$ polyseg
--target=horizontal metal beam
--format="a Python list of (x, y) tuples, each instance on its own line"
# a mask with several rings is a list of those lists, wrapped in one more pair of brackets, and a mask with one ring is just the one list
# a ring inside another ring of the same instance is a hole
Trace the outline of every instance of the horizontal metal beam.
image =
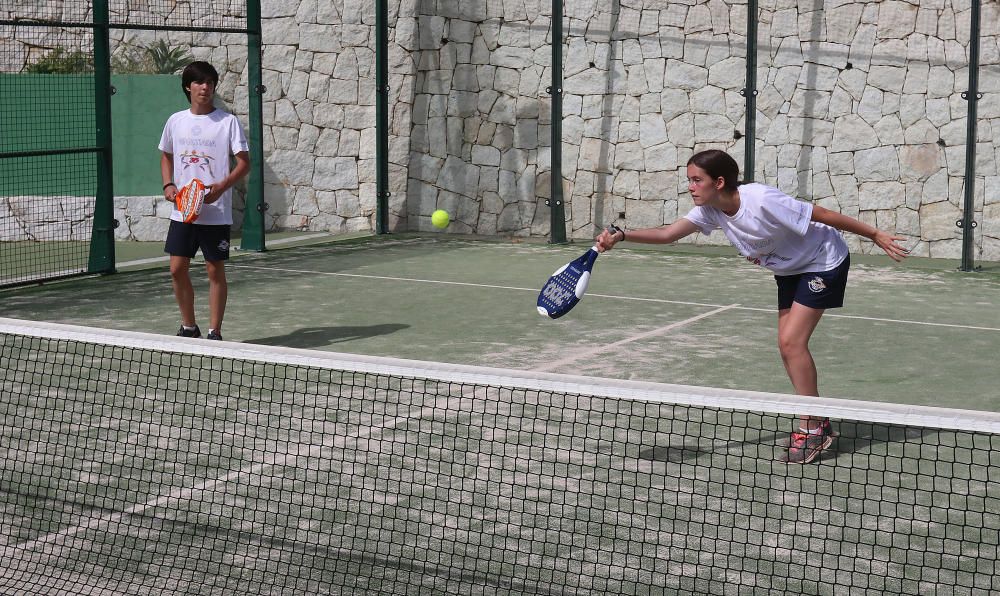
[(0, 152), (0, 159), (44, 156), (77, 154), (88, 153), (96, 153), (103, 150), (98, 147), (84, 147), (78, 148), (47, 150), (23, 151), (15, 152)]

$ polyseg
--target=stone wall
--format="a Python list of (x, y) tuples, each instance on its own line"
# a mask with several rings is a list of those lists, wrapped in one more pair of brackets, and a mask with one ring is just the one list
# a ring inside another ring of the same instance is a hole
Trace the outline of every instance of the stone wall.
[[(960, 95), (968, 86), (969, 8), (964, 2), (762, 2), (759, 20), (756, 177), (785, 191), (906, 236), (916, 255), (954, 258), (961, 253), (961, 234), (955, 223), (962, 214), (967, 102)], [(691, 208), (683, 168), (691, 153), (709, 147), (725, 148), (743, 163), (744, 104), (746, 5), (727, 2), (568, 0), (565, 5), (563, 156), (569, 235), (584, 239), (611, 220), (636, 228), (668, 223)], [(418, 65), (408, 200), (410, 212), (425, 216), (435, 208), (449, 208), (463, 224), (460, 231), (522, 235), (547, 233), (548, 143), (549, 18), (547, 2), (492, 3), (477, 9), (443, 1), (420, 6), (428, 11)], [(983, 6), (976, 198), (979, 259), (1000, 260), (1000, 179), (996, 165), (1000, 154), (1000, 9), (996, 0)], [(848, 238), (854, 251), (872, 251), (871, 244)], [(718, 237), (692, 237), (693, 242), (725, 243)]]
[(63, 240), (89, 240), (93, 222), (93, 197), (58, 197), (20, 196), (18, 197), (0, 197), (0, 242)]
[[(761, 2), (759, 20), (756, 180), (906, 236), (916, 255), (952, 258), (960, 256), (965, 151), (970, 9), (966, 0), (877, 1), (768, 0)], [(430, 230), (429, 213), (443, 207), (454, 216), (449, 232), (547, 237), (550, 147), (551, 3), (540, 0), (390, 0), (390, 230)], [(744, 116), (746, 4), (721, 0), (565, 0), (563, 170), (568, 233), (585, 239), (610, 220), (639, 228), (670, 222), (690, 208), (683, 166), (692, 152), (709, 147), (727, 148), (742, 165)], [(341, 231), (373, 229), (375, 205), (374, 5), (342, 0), (263, 0), (266, 190), (269, 228)], [(983, 0), (975, 214), (977, 258), (1000, 261), (1000, 1)], [(194, 56), (212, 61), (225, 73), (219, 95), (236, 114), (246, 115), (246, 51), (239, 40), (215, 34), (171, 34), (171, 42), (191, 43)], [(872, 245), (850, 238), (852, 250), (869, 252)], [(725, 243), (719, 234), (689, 242)]]

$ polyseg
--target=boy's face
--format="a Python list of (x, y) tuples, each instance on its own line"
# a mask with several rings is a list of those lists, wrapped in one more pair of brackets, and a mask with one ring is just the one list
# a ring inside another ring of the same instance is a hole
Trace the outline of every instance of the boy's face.
[(188, 88), (191, 98), (192, 104), (207, 105), (211, 104), (213, 99), (216, 85), (214, 81), (209, 80), (205, 81), (193, 81)]

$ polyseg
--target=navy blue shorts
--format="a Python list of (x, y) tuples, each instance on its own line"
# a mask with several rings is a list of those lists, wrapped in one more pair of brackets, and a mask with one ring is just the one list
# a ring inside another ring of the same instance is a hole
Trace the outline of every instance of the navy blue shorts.
[(223, 261), (229, 259), (230, 245), (230, 235), (231, 225), (203, 225), (191, 223), (183, 223), (171, 219), (164, 250), (169, 255), (193, 258), (200, 247), (205, 261)]
[(843, 306), (850, 263), (849, 255), (843, 262), (832, 270), (820, 272), (808, 272), (799, 274), (782, 276), (774, 275), (778, 288), (778, 310), (790, 309), (794, 302), (816, 309), (838, 308)]

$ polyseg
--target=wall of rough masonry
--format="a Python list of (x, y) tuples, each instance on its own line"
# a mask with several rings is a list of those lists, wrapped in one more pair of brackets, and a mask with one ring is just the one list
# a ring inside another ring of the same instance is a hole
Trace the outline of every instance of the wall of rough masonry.
[[(971, 12), (968, 0), (873, 1), (821, 0), (763, 0), (759, 6), (756, 180), (906, 236), (916, 255), (952, 258), (960, 256), (965, 146)], [(551, 5), (544, 0), (390, 0), (390, 230), (430, 230), (429, 215), (436, 208), (448, 209), (454, 221), (448, 232), (547, 237), (550, 153)], [(583, 239), (610, 221), (637, 228), (668, 223), (691, 207), (683, 169), (691, 152), (710, 147), (726, 148), (743, 163), (744, 104), (747, 4), (723, 0), (565, 0), (563, 166), (568, 234)], [(264, 56), (265, 188), (269, 228), (342, 231), (373, 229), (375, 204), (374, 3), (339, 0), (263, 0)], [(1000, 1), (982, 1), (975, 204), (977, 259), (1000, 259)], [(212, 61), (224, 74), (219, 97), (239, 115), (246, 115), (246, 51), (238, 38), (171, 33), (171, 42), (191, 43), (194, 56)], [(853, 250), (872, 252), (871, 244), (850, 237)], [(690, 242), (725, 243), (720, 234)]]
[[(967, 88), (970, 12), (967, 2), (938, 1), (911, 3), (890, 0), (882, 2), (762, 2), (759, 18), (756, 179), (905, 236), (915, 255), (956, 258), (961, 252), (961, 234), (955, 223), (962, 215), (967, 103), (960, 95)], [(563, 161), (569, 235), (587, 238), (610, 220), (635, 228), (668, 223), (691, 208), (685, 180), (685, 161), (695, 151), (710, 147), (725, 148), (743, 162), (744, 106), (747, 5), (728, 1), (565, 1)], [(438, 206), (456, 213), (463, 231), (543, 236), (547, 231), (549, 100), (545, 91), (550, 75), (548, 2), (505, 2), (459, 8), (457, 3), (427, 2), (422, 15), (408, 197), (409, 212), (425, 216)], [(975, 213), (979, 259), (1000, 259), (1000, 67), (1000, 10), (995, 0), (983, 6)], [(872, 245), (850, 237), (853, 250), (872, 251)], [(725, 243), (719, 236), (692, 238), (693, 242)]]

